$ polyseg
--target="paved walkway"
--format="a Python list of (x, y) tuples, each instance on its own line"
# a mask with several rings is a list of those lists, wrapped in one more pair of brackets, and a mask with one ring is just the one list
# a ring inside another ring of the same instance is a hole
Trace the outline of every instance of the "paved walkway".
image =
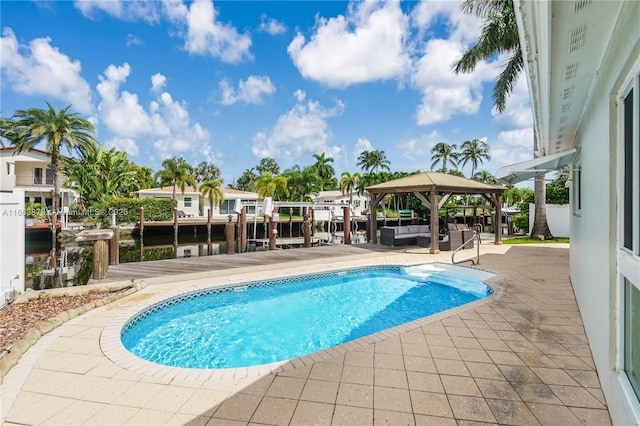
[[(203, 284), (197, 280), (181, 281), (178, 275), (169, 284), (151, 279), (147, 288), (68, 322), (41, 338), (5, 377), (1, 396), (2, 421), (6, 424), (318, 424), (415, 424), (454, 425), (491, 423), (523, 425), (548, 424), (611, 424), (568, 275), (568, 251), (566, 246), (482, 246), (481, 268), (499, 274), (489, 281), (498, 290), (490, 300), (451, 310), (369, 338), (364, 342), (343, 345), (331, 355), (304, 357), (286, 365), (278, 372), (203, 380), (197, 377), (177, 377), (114, 362), (103, 354), (100, 335), (123, 312), (190, 286)], [(435, 261), (448, 262), (451, 254), (430, 255), (422, 248), (383, 253), (377, 252), (275, 265), (272, 269), (254, 266), (216, 272), (206, 281), (213, 285), (372, 264), (413, 264)], [(468, 249), (460, 258), (476, 253)]]

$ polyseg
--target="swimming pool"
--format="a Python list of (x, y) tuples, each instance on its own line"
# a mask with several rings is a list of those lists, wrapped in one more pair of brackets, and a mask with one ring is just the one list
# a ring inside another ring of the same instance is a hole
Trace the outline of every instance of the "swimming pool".
[(258, 281), (230, 287), (216, 288), (189, 293), (152, 305), (126, 322), (121, 333), (122, 345), (140, 358), (163, 365), (188, 368), (233, 368), (273, 363), (309, 354), (488, 296), (493, 290), (481, 282), (492, 274), (473, 271), (472, 275), (456, 272), (444, 265), (420, 265), (411, 267), (393, 266), (375, 266), (267, 281)]

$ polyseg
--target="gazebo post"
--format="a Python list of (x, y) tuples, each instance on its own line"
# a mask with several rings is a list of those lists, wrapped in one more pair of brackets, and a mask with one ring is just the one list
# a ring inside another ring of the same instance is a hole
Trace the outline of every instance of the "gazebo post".
[(495, 219), (496, 229), (494, 243), (496, 245), (501, 245), (501, 236), (502, 232), (501, 219), (502, 215), (501, 204), (501, 194), (497, 193), (494, 195), (495, 199), (495, 207), (496, 215)]
[(369, 206), (370, 208), (368, 234), (368, 242), (372, 244), (376, 244), (377, 242), (376, 233), (377, 235), (377, 205), (375, 202), (375, 193), (370, 193), (370, 201)]
[(430, 194), (431, 201), (430, 216), (431, 243), (430, 252), (432, 254), (437, 254), (440, 252), (439, 247), (439, 227), (438, 204), (438, 195), (436, 191), (432, 190)]

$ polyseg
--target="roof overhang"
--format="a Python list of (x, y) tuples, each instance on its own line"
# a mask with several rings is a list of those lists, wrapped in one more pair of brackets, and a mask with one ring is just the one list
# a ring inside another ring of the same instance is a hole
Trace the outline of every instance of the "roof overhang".
[(496, 173), (496, 178), (508, 184), (513, 184), (533, 178), (551, 171), (556, 171), (567, 166), (572, 160), (576, 152), (575, 148), (562, 152), (514, 164), (500, 168)]

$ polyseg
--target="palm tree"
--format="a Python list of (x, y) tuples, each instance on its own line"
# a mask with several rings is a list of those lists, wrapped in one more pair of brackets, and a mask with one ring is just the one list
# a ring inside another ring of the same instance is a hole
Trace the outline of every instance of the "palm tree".
[(353, 193), (354, 189), (358, 188), (360, 183), (361, 175), (357, 172), (351, 174), (346, 171), (341, 174), (340, 185), (340, 189), (343, 194), (349, 193), (349, 203), (352, 207), (353, 203)]
[(80, 153), (94, 150), (98, 143), (94, 137), (95, 129), (94, 125), (85, 119), (79, 117), (77, 113), (70, 112), (71, 105), (57, 111), (46, 101), (47, 110), (35, 108), (17, 110), (11, 120), (3, 120), (2, 127), (2, 137), (6, 138), (15, 146), (14, 155), (32, 149), (41, 142), (44, 141), (51, 157), (51, 164), (53, 175), (54, 199), (54, 209), (58, 211), (58, 195), (60, 191), (60, 183), (58, 179), (61, 161), (61, 147), (64, 146), (71, 153), (74, 149)]
[(432, 156), (432, 162), (431, 169), (433, 170), (436, 165), (440, 162), (443, 164), (440, 170), (443, 173), (447, 173), (447, 164), (451, 164), (453, 167), (457, 167), (459, 155), (456, 150), (457, 150), (457, 144), (449, 144), (445, 142), (440, 142), (435, 145), (431, 150)]
[(477, 139), (474, 139), (469, 141), (465, 141), (461, 146), (461, 150), (459, 154), (459, 163), (464, 167), (469, 162), (472, 164), (471, 177), (473, 177), (479, 164), (482, 164), (484, 160), (490, 160), (489, 147), (486, 143)]
[(279, 198), (283, 196), (288, 196), (289, 192), (287, 186), (287, 179), (283, 176), (275, 176), (269, 172), (264, 172), (256, 183), (256, 191), (261, 198), (270, 197)]
[(199, 165), (195, 167), (193, 172), (193, 176), (196, 182), (201, 183), (207, 181), (221, 180), (221, 184), (223, 183), (221, 179), (221, 172), (217, 165), (203, 161)]
[(357, 165), (361, 167), (365, 172), (373, 172), (377, 173), (381, 170), (385, 170), (390, 171), (390, 161), (388, 160), (384, 151), (375, 150), (371, 151), (364, 151), (359, 155)]
[(286, 178), (289, 186), (295, 191), (291, 191), (297, 193), (299, 202), (303, 202), (305, 195), (313, 193), (320, 183), (320, 179), (313, 167), (305, 167), (301, 170), (299, 165), (294, 165), (290, 170), (286, 170), (283, 174)]
[(472, 176), (472, 180), (473, 180), (484, 183), (494, 185), (498, 185), (499, 183), (497, 179), (491, 173), (486, 170), (482, 170), (477, 172)]
[(269, 157), (261, 159), (255, 168), (261, 175), (266, 172), (270, 172), (274, 175), (279, 175), (281, 170), (280, 167), (274, 159)]
[(196, 187), (196, 182), (192, 175), (194, 169), (182, 158), (173, 157), (165, 160), (162, 162), (163, 170), (161, 170), (156, 173), (156, 177), (159, 181), (160, 186), (167, 186), (171, 185), (173, 189), (172, 195), (172, 199), (175, 200), (176, 186), (180, 188), (183, 195), (188, 185)]
[[(492, 95), (496, 109), (500, 112), (505, 110), (507, 96), (512, 92), (513, 86), (524, 65), (518, 32), (513, 0), (465, 0), (461, 7), (462, 11), (485, 19), (478, 42), (467, 51), (452, 67), (455, 73), (469, 73), (474, 70), (479, 61), (490, 59), (501, 53), (506, 53), (510, 55), (495, 83)], [(549, 229), (545, 208), (546, 188), (543, 174), (535, 177), (534, 186), (535, 195), (534, 200), (535, 207), (534, 224), (530, 236), (542, 236), (545, 240), (553, 237)], [(536, 133), (534, 128), (534, 156), (537, 151)]]
[(335, 172), (333, 167), (330, 163), (334, 162), (334, 159), (330, 157), (326, 157), (326, 155), (324, 152), (321, 154), (313, 154), (314, 159), (316, 159), (316, 163), (311, 167), (314, 167), (318, 175), (322, 181), (320, 190), (322, 191), (324, 189), (324, 185), (334, 176)]
[(210, 211), (213, 212), (214, 203), (218, 204), (224, 201), (224, 194), (221, 189), (222, 181), (218, 179), (214, 180), (206, 180), (200, 185), (199, 190), (204, 198), (208, 197), (209, 201)]

